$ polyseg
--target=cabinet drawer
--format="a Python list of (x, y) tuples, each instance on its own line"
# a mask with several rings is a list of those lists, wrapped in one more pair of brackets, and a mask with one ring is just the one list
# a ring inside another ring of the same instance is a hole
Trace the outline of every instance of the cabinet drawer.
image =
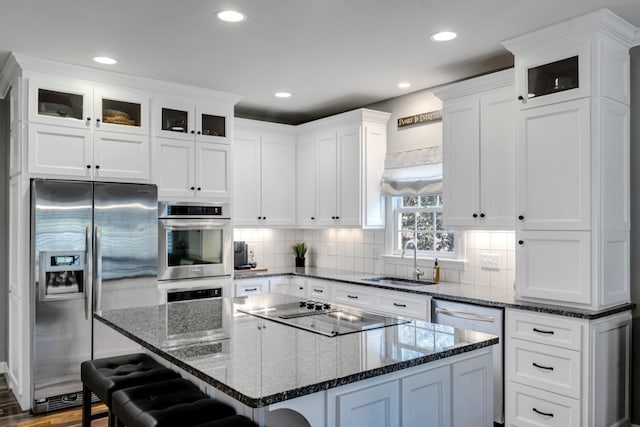
[(506, 403), (507, 413), (507, 425), (511, 426), (526, 427), (580, 427), (580, 401), (563, 396), (514, 383), (508, 384), (508, 394), (509, 398)]
[(514, 339), (510, 339), (507, 345), (507, 376), (510, 380), (574, 398), (579, 399), (581, 392), (581, 352), (570, 350)]
[(338, 285), (333, 287), (333, 299), (336, 303), (361, 307), (373, 307), (374, 302), (373, 293), (373, 289), (362, 286)]
[(401, 295), (400, 292), (376, 290), (375, 297), (375, 309), (397, 315), (411, 317), (428, 321), (430, 317), (430, 299), (420, 296), (407, 294)]
[(313, 280), (308, 283), (308, 294), (309, 298), (314, 299), (328, 300), (331, 298), (330, 293), (330, 283), (332, 282), (327, 282), (323, 281)]
[(268, 293), (268, 280), (261, 281), (240, 281), (236, 283), (236, 296), (244, 296), (257, 294)]
[(514, 310), (507, 310), (506, 335), (509, 338), (515, 338), (581, 351), (583, 323), (567, 317), (542, 314), (531, 313)]

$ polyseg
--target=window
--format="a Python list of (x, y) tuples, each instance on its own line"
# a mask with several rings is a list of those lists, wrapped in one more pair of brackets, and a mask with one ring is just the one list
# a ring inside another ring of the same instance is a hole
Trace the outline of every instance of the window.
[(442, 214), (443, 199), (441, 194), (405, 197), (394, 197), (393, 201), (394, 211), (394, 252), (401, 252), (409, 240), (416, 239), (418, 251), (430, 256), (454, 256), (456, 247), (456, 232), (443, 228)]

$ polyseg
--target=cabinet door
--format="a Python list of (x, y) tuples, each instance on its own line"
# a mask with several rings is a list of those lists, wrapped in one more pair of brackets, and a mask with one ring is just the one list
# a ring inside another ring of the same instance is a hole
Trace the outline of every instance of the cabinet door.
[(289, 294), (290, 284), (290, 280), (288, 276), (283, 276), (285, 277), (273, 278), (269, 280), (269, 293)]
[(196, 166), (195, 171), (196, 193), (197, 197), (208, 198), (231, 198), (230, 175), (230, 155), (229, 145), (225, 144), (218, 144), (195, 142), (196, 154)]
[(337, 143), (335, 130), (317, 134), (316, 146), (316, 224), (323, 226), (335, 226), (337, 213)]
[(194, 143), (186, 141), (164, 139), (156, 139), (157, 146), (156, 151), (156, 165), (155, 180), (158, 187), (158, 195), (160, 199), (181, 198), (189, 198), (193, 197), (195, 189), (193, 167), (195, 163), (194, 156)]
[[(486, 96), (481, 100), (480, 115), (481, 148), (480, 161), (480, 212), (486, 216), (481, 219), (482, 225), (492, 227), (506, 227), (511, 229), (515, 226), (516, 188), (515, 182), (516, 178), (515, 166), (516, 162), (516, 114), (517, 110), (512, 86)], [(447, 197), (445, 204), (450, 201)]]
[(516, 297), (525, 299), (530, 298), (586, 304), (591, 303), (592, 296), (591, 287), (591, 232), (577, 232), (573, 231), (559, 232), (541, 232), (521, 232), (518, 236), (516, 251)]
[(54, 80), (43, 78), (33, 77), (28, 80), (29, 89), (28, 116), (30, 122), (34, 122), (60, 126), (89, 129), (94, 119), (92, 109), (92, 89), (87, 82), (62, 78)]
[(334, 397), (335, 401), (336, 415), (336, 420), (328, 420), (330, 426), (351, 427), (373, 426), (382, 427), (391, 427), (400, 425), (400, 397), (397, 381), (393, 381), (339, 394)]
[(164, 138), (178, 139), (194, 141), (195, 135), (194, 105), (182, 99), (170, 98), (160, 98), (154, 104), (152, 123), (152, 134)]
[(386, 157), (387, 133), (386, 125), (382, 124), (378, 124), (366, 123), (361, 129), (362, 191), (362, 212), (361, 219), (363, 228), (385, 228), (385, 202), (384, 197), (381, 193), (380, 182), (381, 177), (384, 171), (385, 157)]
[(493, 382), (491, 353), (465, 360), (454, 364), (452, 374), (453, 402), (453, 427), (466, 427), (470, 426), (485, 427), (493, 427)]
[(295, 141), (292, 136), (264, 134), (262, 138), (261, 151), (261, 183), (262, 217), (265, 225), (295, 225), (295, 162), (296, 158), (295, 147)]
[(150, 160), (149, 139), (148, 135), (125, 134), (95, 131), (93, 140), (94, 179), (122, 180), (128, 182), (148, 182), (150, 177)]
[(297, 225), (304, 226), (310, 226), (315, 224), (316, 214), (316, 183), (315, 136), (314, 134), (300, 136), (297, 142), (296, 161), (296, 195), (297, 217)]
[(145, 94), (128, 88), (124, 88), (108, 86), (94, 89), (94, 98), (95, 129), (124, 133), (130, 133), (144, 135), (149, 135), (149, 97)]
[(477, 225), (480, 219), (480, 204), (479, 200), (480, 188), (479, 176), (480, 178), (480, 155), (479, 102), (476, 97), (447, 105), (443, 111), (443, 192), (444, 200), (443, 215), (445, 227), (465, 227)]
[(8, 297), (8, 313), (10, 321), (10, 326), (8, 329), (8, 372), (10, 384), (15, 387), (12, 391), (19, 399), (23, 392), (23, 374), (24, 372), (23, 361), (28, 360), (28, 356), (23, 353), (23, 339), (29, 336), (29, 332), (24, 328), (22, 312), (22, 300), (16, 296), (13, 292), (9, 292)]
[(401, 379), (402, 409), (402, 425), (407, 427), (414, 426), (445, 427), (451, 426), (451, 383), (450, 370), (449, 366), (444, 366)]
[(234, 113), (226, 108), (208, 104), (200, 103), (196, 105), (195, 114), (195, 119), (194, 128), (197, 141), (223, 143), (228, 142), (227, 129), (229, 128), (228, 117)]
[(255, 132), (236, 130), (236, 134), (234, 138), (233, 159), (233, 175), (234, 211), (233, 216), (235, 225), (258, 225), (262, 222), (258, 218), (262, 216), (261, 207), (260, 178), (260, 138), (259, 134)]
[(307, 284), (305, 280), (301, 278), (292, 278), (290, 281), (289, 289), (288, 293), (294, 296), (304, 298), (307, 296)]
[(591, 152), (590, 135), (591, 123), (589, 98), (524, 111), (520, 113), (520, 123), (518, 147), (518, 207), (517, 214), (523, 217), (521, 224), (523, 230), (589, 230), (591, 225)]
[(347, 128), (338, 130), (337, 134), (338, 166), (338, 205), (337, 210), (338, 224), (346, 226), (353, 226), (360, 225), (361, 221), (360, 217), (361, 207), (361, 190), (362, 186), (361, 177), (362, 166), (360, 144), (360, 126), (354, 126)]
[(36, 175), (53, 175), (75, 177), (90, 179), (92, 175), (92, 147), (90, 130), (40, 124), (30, 124), (28, 132), (28, 165), (29, 173)]

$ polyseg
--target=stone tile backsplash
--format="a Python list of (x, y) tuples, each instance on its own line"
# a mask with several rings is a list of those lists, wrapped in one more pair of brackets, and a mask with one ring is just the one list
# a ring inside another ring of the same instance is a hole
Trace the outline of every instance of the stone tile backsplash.
[[(305, 241), (309, 247), (307, 255), (307, 265), (371, 274), (410, 277), (412, 273), (412, 264), (409, 259), (401, 259), (397, 257), (382, 257), (385, 253), (385, 230), (333, 229), (234, 229), (234, 240), (242, 240), (247, 242), (254, 261), (261, 267), (272, 268), (286, 268), (294, 266), (294, 257), (290, 249), (291, 245), (298, 241)], [(449, 265), (441, 268), (441, 281), (495, 288), (508, 289), (512, 287), (515, 279), (515, 233), (511, 231), (466, 231), (459, 234), (462, 247), (460, 258), (466, 259), (465, 267)], [(419, 263), (427, 273), (425, 277), (430, 280), (432, 260), (426, 260)], [(483, 260), (490, 260), (492, 264), (491, 268), (483, 264)]]

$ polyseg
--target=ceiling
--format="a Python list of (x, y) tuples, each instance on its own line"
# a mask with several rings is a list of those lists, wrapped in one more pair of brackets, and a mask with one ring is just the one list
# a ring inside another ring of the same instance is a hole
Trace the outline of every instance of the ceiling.
[[(129, 74), (179, 82), (242, 95), (235, 115), (295, 124), (513, 65), (513, 57), (500, 45), (501, 41), (572, 17), (606, 7), (640, 28), (640, 0), (247, 0), (0, 0), (0, 69), (11, 51)], [(246, 21), (236, 24), (221, 22), (212, 14), (226, 8), (238, 9), (247, 15)], [(455, 30), (460, 36), (454, 41), (437, 43), (430, 40), (430, 34), (443, 29)], [(113, 66), (98, 65), (91, 60), (98, 55), (112, 56), (120, 62)], [(276, 91), (290, 91), (294, 96), (284, 99), (273, 97)], [(401, 90), (396, 85), (402, 81), (411, 82), (411, 88)]]

